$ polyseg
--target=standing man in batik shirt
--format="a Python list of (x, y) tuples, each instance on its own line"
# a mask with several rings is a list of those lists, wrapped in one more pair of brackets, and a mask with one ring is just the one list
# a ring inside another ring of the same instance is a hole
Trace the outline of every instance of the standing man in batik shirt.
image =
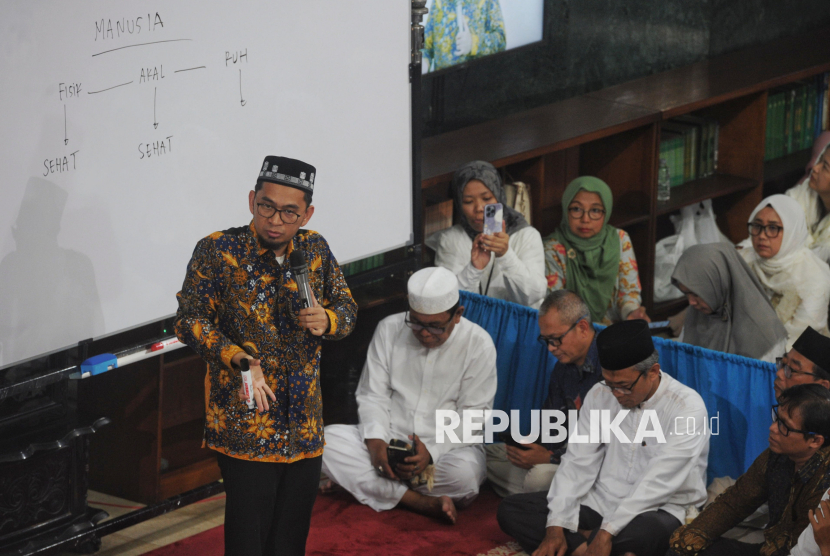
[[(353, 331), (357, 309), (339, 267), (325, 239), (314, 231), (302, 230), (313, 214), (312, 197), (316, 168), (299, 160), (268, 156), (248, 200), (253, 219), (250, 225), (214, 233), (197, 243), (181, 290), (175, 328), (178, 339), (194, 349), (207, 363), (206, 389), (207, 417), (203, 443), (216, 451), (227, 494), (225, 521), (225, 554), (261, 555), (266, 554), (304, 554), (311, 513), (319, 481), (324, 442), (319, 374), (321, 338), (341, 339)], [(293, 251), (302, 251), (308, 264), (314, 306), (304, 309), (287, 258)], [(255, 409), (248, 409), (242, 389), (240, 361), (248, 358), (254, 381)]]
[(505, 50), (506, 44), (504, 21), (498, 0), (434, 0), (425, 29), (424, 64), (432, 72), (484, 56)]

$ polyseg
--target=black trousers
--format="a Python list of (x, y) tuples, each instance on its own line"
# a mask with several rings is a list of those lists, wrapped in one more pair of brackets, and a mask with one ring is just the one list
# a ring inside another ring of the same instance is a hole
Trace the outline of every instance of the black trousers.
[(225, 556), (304, 556), (311, 514), (319, 485), (322, 457), (305, 459), (292, 463), (255, 462), (230, 457), (219, 453), (218, 460), (226, 491), (225, 530)]
[(759, 544), (746, 543), (732, 539), (724, 538), (720, 538), (712, 543), (709, 547), (700, 552), (700, 556), (758, 556), (763, 545)]
[[(498, 508), (498, 520), (502, 530), (516, 539), (527, 553), (531, 553), (540, 545), (545, 536), (548, 512), (547, 491), (533, 493), (517, 494), (503, 499)], [(612, 542), (611, 556), (618, 556), (631, 551), (638, 556), (664, 556), (668, 549), (670, 536), (681, 524), (674, 516), (661, 510), (645, 512), (637, 516), (615, 536)], [(591, 540), (602, 524), (603, 517), (589, 507), (582, 505), (580, 509), (578, 529), (593, 530)], [(566, 530), (565, 534), (568, 545), (568, 555), (586, 540), (580, 533), (572, 533)]]

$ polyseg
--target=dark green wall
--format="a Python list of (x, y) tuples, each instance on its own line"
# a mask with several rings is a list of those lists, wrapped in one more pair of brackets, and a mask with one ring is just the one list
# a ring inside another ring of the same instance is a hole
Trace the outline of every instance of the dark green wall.
[(455, 129), (698, 61), (738, 49), (805, 32), (830, 23), (830, 0), (545, 0), (545, 43), (501, 54), (434, 76), (424, 76), (422, 83), (422, 100), (425, 136)]

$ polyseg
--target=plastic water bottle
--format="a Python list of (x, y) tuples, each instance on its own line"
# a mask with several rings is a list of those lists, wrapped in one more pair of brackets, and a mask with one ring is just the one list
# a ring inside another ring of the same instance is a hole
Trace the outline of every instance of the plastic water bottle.
[(657, 198), (658, 202), (664, 202), (670, 200), (671, 186), (671, 178), (668, 165), (665, 159), (661, 158), (659, 163), (658, 176), (658, 185)]

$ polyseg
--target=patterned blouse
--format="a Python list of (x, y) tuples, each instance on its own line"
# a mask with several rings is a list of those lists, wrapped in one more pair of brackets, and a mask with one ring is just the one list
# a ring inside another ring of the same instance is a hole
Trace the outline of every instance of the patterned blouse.
[[(434, 0), (425, 29), (424, 55), (433, 63), (432, 72), (460, 63), (504, 50), (506, 45), (504, 22), (498, 0)], [(459, 57), (454, 54), (456, 48), (455, 39), (458, 31), (457, 14), (457, 6), (460, 2), (472, 39), (472, 49), (470, 53)]]
[(818, 450), (799, 470), (795, 472), (794, 464), (787, 456), (773, 453), (768, 448), (754, 461), (747, 472), (725, 491), (691, 523), (676, 530), (670, 540), (670, 549), (666, 556), (695, 556), (730, 529), (737, 525), (764, 503), (769, 504), (769, 522), (764, 531), (764, 541), (760, 549), (761, 556), (783, 556), (789, 554), (791, 549), (797, 542), (800, 534), (808, 525), (808, 511), (815, 508), (830, 485), (830, 446)]
[[(608, 310), (601, 324), (609, 324), (624, 320), (629, 313), (642, 305), (640, 282), (637, 263), (630, 238), (624, 230), (617, 230), (620, 238), (620, 254), (619, 271), (612, 298), (609, 302)], [(567, 288), (566, 281), (566, 270), (568, 258), (564, 245), (551, 238), (544, 241), (547, 280), (549, 292)]]
[[(297, 286), (287, 263), (280, 265), (272, 251), (261, 246), (252, 224), (214, 233), (200, 241), (195, 248), (182, 289), (177, 295), (179, 305), (175, 326), (177, 337), (197, 352), (209, 364), (206, 379), (206, 422), (203, 443), (215, 450), (240, 459), (286, 463), (321, 455), (324, 445), (319, 370), (321, 339), (301, 327), (296, 316), (301, 307)], [(340, 339), (349, 334), (355, 325), (357, 309), (339, 267), (324, 238), (315, 231), (300, 230), (288, 247), (286, 258), (295, 249), (303, 250), (309, 265), (309, 281), (315, 297), (328, 314), (331, 324), (327, 338)], [(260, 359), (264, 376), (277, 399), (264, 414), (249, 409), (238, 397), (242, 375), (231, 367), (231, 359), (241, 351)]]

